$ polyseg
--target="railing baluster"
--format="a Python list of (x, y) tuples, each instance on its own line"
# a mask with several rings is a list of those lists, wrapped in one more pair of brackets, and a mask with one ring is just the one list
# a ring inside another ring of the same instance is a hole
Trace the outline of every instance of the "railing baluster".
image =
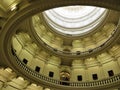
[(120, 83), (120, 74), (116, 75), (112, 77), (101, 80), (89, 82), (76, 82), (64, 81), (56, 80), (52, 78), (50, 78), (36, 72), (29, 68), (25, 66), (25, 64), (20, 61), (17, 57), (16, 55), (16, 59), (15, 59), (18, 66), (19, 66), (28, 73), (36, 77), (41, 80), (45, 80), (44, 81), (52, 83), (58, 85), (63, 85), (71, 87), (85, 87), (83, 88), (87, 87), (91, 88), (89, 87), (99, 87), (105, 85), (109, 85), (113, 83), (117, 83), (119, 81)]

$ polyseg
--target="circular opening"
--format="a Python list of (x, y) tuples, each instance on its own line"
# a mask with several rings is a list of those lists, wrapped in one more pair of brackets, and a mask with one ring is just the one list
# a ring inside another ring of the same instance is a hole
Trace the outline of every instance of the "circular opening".
[(44, 12), (43, 11), (43, 15), (45, 19), (47, 24), (53, 29), (54, 29), (55, 32), (66, 35), (78, 36), (83, 35), (87, 33), (92, 31), (93, 30), (104, 20), (108, 10), (107, 10), (104, 8), (95, 7), (91, 6), (67, 6), (65, 7), (61, 7), (48, 10)]

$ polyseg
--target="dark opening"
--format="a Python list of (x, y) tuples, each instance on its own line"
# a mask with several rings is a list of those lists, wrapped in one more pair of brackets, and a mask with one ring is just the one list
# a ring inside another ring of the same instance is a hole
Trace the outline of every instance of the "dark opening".
[(80, 55), (80, 51), (77, 51), (76, 54), (79, 55)]
[(59, 50), (56, 49), (52, 49), (56, 52)]
[(61, 77), (61, 80), (65, 81), (69, 81), (69, 78), (65, 77)]
[(36, 72), (40, 72), (40, 67), (36, 66), (35, 70)]
[(92, 74), (93, 80), (98, 80), (98, 78), (97, 74), (93, 74), (93, 76)]
[(27, 59), (23, 59), (23, 63), (26, 64), (28, 63), (28, 60)]
[(13, 55), (16, 56), (15, 52), (17, 51), (15, 49), (11, 49)]
[(89, 53), (93, 52), (92, 48), (91, 50), (90, 48)]
[(108, 73), (110, 77), (113, 76), (114, 76), (114, 74), (113, 70), (109, 70), (111, 71), (108, 71)]
[(101, 47), (102, 47), (106, 44), (105, 43), (100, 46)]
[(66, 82), (64, 81), (59, 84), (69, 86), (69, 82)]
[(62, 51), (69, 52), (71, 51), (69, 49), (65, 49)]
[(54, 76), (54, 72), (49, 71), (51, 72), (49, 72), (49, 77), (53, 77)]
[(78, 81), (82, 81), (82, 76), (80, 75), (78, 75), (77, 78)]
[(0, 27), (0, 31), (2, 29), (1, 25)]

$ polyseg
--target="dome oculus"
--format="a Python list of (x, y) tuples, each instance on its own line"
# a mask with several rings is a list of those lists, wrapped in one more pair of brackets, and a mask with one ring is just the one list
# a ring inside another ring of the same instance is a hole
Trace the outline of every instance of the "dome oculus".
[(107, 10), (103, 8), (96, 7), (90, 6), (69, 6), (65, 7), (61, 7), (53, 9), (48, 10), (44, 12), (43, 11), (43, 15), (45, 19), (49, 26), (53, 28), (55, 32), (62, 34), (67, 34), (68, 36), (68, 34), (73, 36), (80, 35), (78, 36), (83, 35), (91, 31), (96, 27), (104, 20), (108, 10)]

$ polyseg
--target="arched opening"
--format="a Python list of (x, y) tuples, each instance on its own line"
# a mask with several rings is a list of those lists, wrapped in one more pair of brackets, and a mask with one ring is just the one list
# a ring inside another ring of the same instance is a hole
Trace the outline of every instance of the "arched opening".
[(70, 73), (66, 71), (62, 71), (60, 74), (60, 80), (64, 81), (60, 83), (63, 85), (68, 85), (70, 84), (66, 81), (70, 81)]

